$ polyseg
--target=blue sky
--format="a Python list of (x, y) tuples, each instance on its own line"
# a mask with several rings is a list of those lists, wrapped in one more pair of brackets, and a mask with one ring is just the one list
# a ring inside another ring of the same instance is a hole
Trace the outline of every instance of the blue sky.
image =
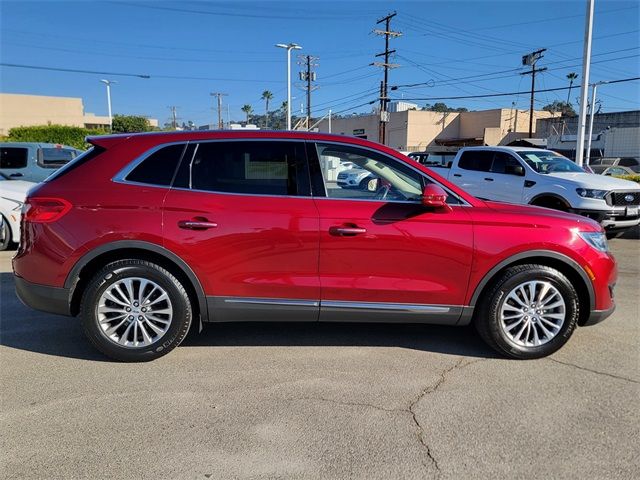
[[(566, 74), (573, 71), (580, 74), (586, 1), (452, 1), (388, 2), (354, 1), (328, 2), (299, 0), (295, 2), (240, 1), (212, 2), (90, 1), (0, 2), (0, 59), (4, 63), (111, 72), (104, 75), (0, 67), (1, 92), (83, 97), (86, 111), (106, 115), (105, 90), (100, 78), (116, 79), (112, 92), (114, 113), (149, 115), (165, 123), (171, 115), (167, 106), (177, 105), (179, 118), (200, 124), (212, 123), (215, 113), (209, 92), (226, 92), (232, 119), (242, 119), (241, 106), (250, 103), (258, 114), (265, 112), (261, 94), (265, 89), (275, 93), (272, 105), (279, 106), (286, 97), (286, 54), (273, 44), (294, 41), (303, 47), (300, 53), (317, 56), (317, 90), (313, 92), (314, 115), (329, 110), (346, 113), (370, 111), (383, 75), (380, 69), (369, 65), (384, 48), (383, 38), (372, 33), (377, 19), (395, 10), (392, 28), (404, 34), (390, 43), (398, 51), (392, 62), (401, 65), (390, 73), (390, 85), (430, 82), (428, 87), (399, 89), (391, 93), (398, 98), (449, 97), (529, 90), (531, 77), (520, 76), (522, 55), (538, 48), (549, 48), (538, 65), (550, 69), (537, 76), (537, 89), (567, 86)], [(611, 80), (640, 76), (640, 2), (596, 0), (592, 74), (591, 81)], [(640, 81), (602, 86), (599, 90), (603, 112), (640, 109)], [(447, 104), (476, 110), (503, 107), (529, 108), (527, 94), (483, 99), (444, 100)], [(558, 99), (566, 100), (567, 91), (537, 94), (537, 108)], [(293, 85), (293, 110), (299, 112), (305, 93)], [(298, 66), (292, 61), (293, 81), (297, 83)], [(147, 79), (113, 73), (151, 75)], [(577, 87), (571, 94), (574, 104), (579, 92)], [(419, 100), (419, 106), (436, 101)]]

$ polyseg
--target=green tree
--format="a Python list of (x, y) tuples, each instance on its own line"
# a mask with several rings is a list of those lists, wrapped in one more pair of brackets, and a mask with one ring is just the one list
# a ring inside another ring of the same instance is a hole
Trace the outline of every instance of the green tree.
[(572, 73), (567, 74), (566, 78), (569, 79), (569, 87), (567, 97), (566, 104), (570, 105), (570, 97), (572, 86), (574, 82), (578, 77), (578, 74), (574, 72), (570, 72)]
[(261, 98), (263, 101), (264, 99), (266, 104), (265, 109), (265, 128), (268, 128), (269, 124), (269, 103), (272, 98), (273, 100), (273, 95), (271, 91), (265, 90), (262, 94)]
[(448, 112), (466, 112), (469, 110), (463, 107), (455, 108), (447, 106), (444, 102), (437, 102), (432, 105), (427, 103), (422, 109), (428, 111), (441, 112), (443, 113)]
[(126, 115), (121, 115), (117, 114), (113, 116), (112, 125), (112, 133), (133, 133), (150, 131), (151, 129), (148, 119), (144, 116)]
[(247, 104), (246, 104), (242, 106), (241, 110), (245, 113), (246, 117), (246, 123), (248, 124), (250, 120), (251, 113), (253, 112), (253, 109), (251, 105)]
[(544, 106), (542, 110), (554, 113), (561, 113), (562, 116), (575, 116), (576, 113), (571, 104), (567, 102), (557, 100), (549, 104)]

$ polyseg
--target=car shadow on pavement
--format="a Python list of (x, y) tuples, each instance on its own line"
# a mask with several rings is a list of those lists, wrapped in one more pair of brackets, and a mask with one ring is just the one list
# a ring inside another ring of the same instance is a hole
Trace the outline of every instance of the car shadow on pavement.
[[(486, 358), (491, 358), (499, 356), (482, 343), (472, 327), (447, 327), (431, 325), (344, 323), (237, 323), (205, 325), (201, 334), (194, 327), (180, 348), (211, 346), (281, 346), (335, 346), (354, 347), (361, 346), (398, 347), (440, 353)], [(57, 356), (96, 361), (110, 361), (94, 349), (84, 337), (78, 319), (35, 311), (23, 305), (16, 297), (12, 275), (8, 273), (0, 273), (0, 345), (16, 349)]]

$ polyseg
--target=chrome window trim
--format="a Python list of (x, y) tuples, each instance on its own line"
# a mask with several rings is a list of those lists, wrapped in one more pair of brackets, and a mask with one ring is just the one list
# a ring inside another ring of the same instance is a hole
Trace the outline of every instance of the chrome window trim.
[[(453, 204), (449, 206), (466, 206), (471, 207), (472, 205), (455, 193), (423, 172), (416, 168), (408, 162), (404, 162), (399, 159), (379, 150), (374, 149), (370, 147), (336, 141), (312, 140), (307, 141), (312, 142), (316, 148), (317, 152), (317, 144), (320, 143), (338, 145), (358, 148), (379, 154), (396, 162), (402, 163), (414, 171), (419, 175), (427, 178), (433, 183), (444, 189), (447, 193), (456, 198), (462, 203), (460, 204)], [(326, 184), (323, 176), (322, 175), (323, 185), (325, 188), (325, 197), (313, 197), (316, 198), (325, 198), (333, 200), (338, 200), (379, 202), (381, 200), (367, 199), (334, 198), (326, 196)], [(410, 201), (381, 201), (384, 203), (403, 203), (420, 204), (420, 201)], [(319, 156), (316, 152), (317, 157), (319, 162)]]

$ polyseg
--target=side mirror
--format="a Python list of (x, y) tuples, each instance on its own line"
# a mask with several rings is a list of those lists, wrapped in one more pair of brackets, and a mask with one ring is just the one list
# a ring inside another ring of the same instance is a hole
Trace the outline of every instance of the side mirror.
[(518, 165), (513, 167), (513, 174), (517, 176), (523, 176), (525, 175), (525, 171), (523, 166), (522, 165)]
[(433, 209), (446, 212), (451, 211), (451, 207), (446, 202), (448, 196), (442, 187), (435, 184), (429, 184), (424, 187), (422, 197), (422, 202), (423, 206)]

